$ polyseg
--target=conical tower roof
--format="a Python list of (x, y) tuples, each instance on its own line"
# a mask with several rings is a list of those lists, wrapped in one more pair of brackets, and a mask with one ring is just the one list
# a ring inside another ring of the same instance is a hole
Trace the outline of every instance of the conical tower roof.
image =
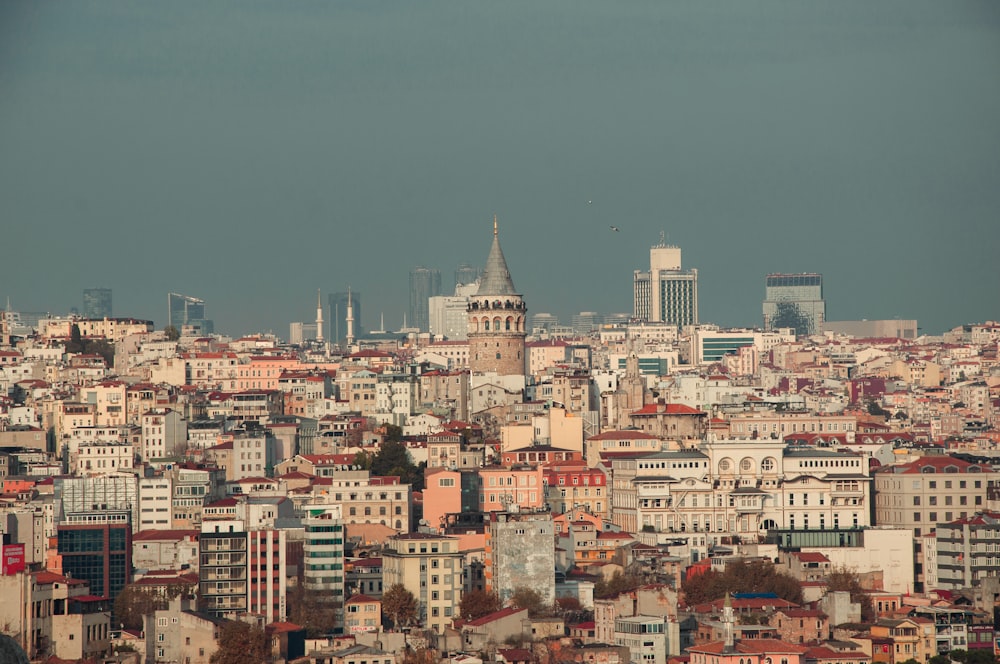
[(516, 291), (510, 275), (509, 270), (498, 239), (498, 230), (496, 217), (494, 217), (494, 235), (490, 251), (477, 294), (482, 295), (517, 295)]

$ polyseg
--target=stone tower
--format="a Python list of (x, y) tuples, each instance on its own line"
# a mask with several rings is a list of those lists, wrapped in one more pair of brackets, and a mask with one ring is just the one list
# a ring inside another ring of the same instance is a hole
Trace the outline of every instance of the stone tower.
[(468, 310), (469, 365), (472, 374), (492, 373), (501, 376), (525, 376), (525, 336), (526, 306), (521, 296), (516, 293), (498, 238), (497, 220), (494, 216), (493, 241), (477, 293), (470, 298)]

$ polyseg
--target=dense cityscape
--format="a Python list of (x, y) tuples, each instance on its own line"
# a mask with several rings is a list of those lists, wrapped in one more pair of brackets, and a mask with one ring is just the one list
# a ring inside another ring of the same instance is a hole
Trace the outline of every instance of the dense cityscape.
[(301, 664), (884, 664), (995, 662), (1000, 590), (1000, 322), (961, 322), (941, 335), (925, 335), (915, 320), (828, 320), (822, 274), (761, 274), (761, 319), (752, 328), (724, 328), (699, 318), (698, 273), (664, 237), (649, 249), (649, 265), (633, 270), (631, 312), (581, 312), (568, 320), (530, 309), (531, 284), (517, 288), (501, 246), (502, 226), (495, 217), (483, 264), (457, 264), (452, 284), (436, 267), (414, 266), (409, 278), (409, 307), (402, 330), (365, 329), (363, 287), (316, 293), (315, 319), (290, 322), (286, 339), (271, 333), (221, 334), (211, 318), (211, 301), (169, 291), (162, 321), (116, 316), (111, 288), (84, 288), (80, 309), (62, 314), (18, 312), (9, 303), (0, 318), (0, 526), (2, 537), (0, 625), (12, 661), (158, 663), (295, 662)]

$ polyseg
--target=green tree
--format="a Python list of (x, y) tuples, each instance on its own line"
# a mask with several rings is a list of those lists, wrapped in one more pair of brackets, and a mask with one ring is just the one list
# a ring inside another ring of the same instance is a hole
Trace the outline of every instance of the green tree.
[(867, 401), (866, 408), (868, 413), (873, 416), (879, 416), (884, 417), (889, 415), (889, 413), (881, 407), (881, 406), (875, 399), (871, 399)]
[(407, 626), (415, 622), (418, 616), (418, 606), (417, 601), (413, 594), (400, 584), (394, 584), (384, 591), (382, 598), (382, 605), (383, 615), (390, 621), (395, 629)]
[(270, 660), (269, 643), (265, 632), (262, 628), (240, 621), (229, 621), (220, 629), (219, 648), (210, 658), (211, 664), (267, 664)]
[(489, 614), (498, 611), (502, 608), (502, 603), (496, 593), (489, 592), (482, 590), (473, 590), (473, 591), (463, 594), (459, 611), (459, 615), (466, 620), (473, 620)]
[(948, 656), (939, 654), (932, 657), (928, 660), (927, 664), (951, 664), (951, 660)]
[[(82, 337), (78, 324), (73, 323), (70, 330), (70, 341), (67, 347), (67, 352), (81, 353), (85, 347), (85, 342)], [(69, 350), (71, 345), (74, 350)]]
[(180, 332), (176, 326), (172, 325), (168, 325), (164, 328), (164, 332), (168, 341), (176, 341), (180, 339)]

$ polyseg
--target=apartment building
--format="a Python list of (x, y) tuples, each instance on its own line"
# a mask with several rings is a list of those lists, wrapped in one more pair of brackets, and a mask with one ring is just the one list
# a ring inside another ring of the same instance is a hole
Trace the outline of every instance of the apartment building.
[(459, 614), (462, 589), (462, 577), (464, 554), (459, 550), (459, 538), (418, 533), (395, 535), (386, 540), (382, 558), (384, 588), (387, 589), (397, 584), (402, 585), (416, 597), (419, 605), (418, 620), (420, 624), (441, 634)]

